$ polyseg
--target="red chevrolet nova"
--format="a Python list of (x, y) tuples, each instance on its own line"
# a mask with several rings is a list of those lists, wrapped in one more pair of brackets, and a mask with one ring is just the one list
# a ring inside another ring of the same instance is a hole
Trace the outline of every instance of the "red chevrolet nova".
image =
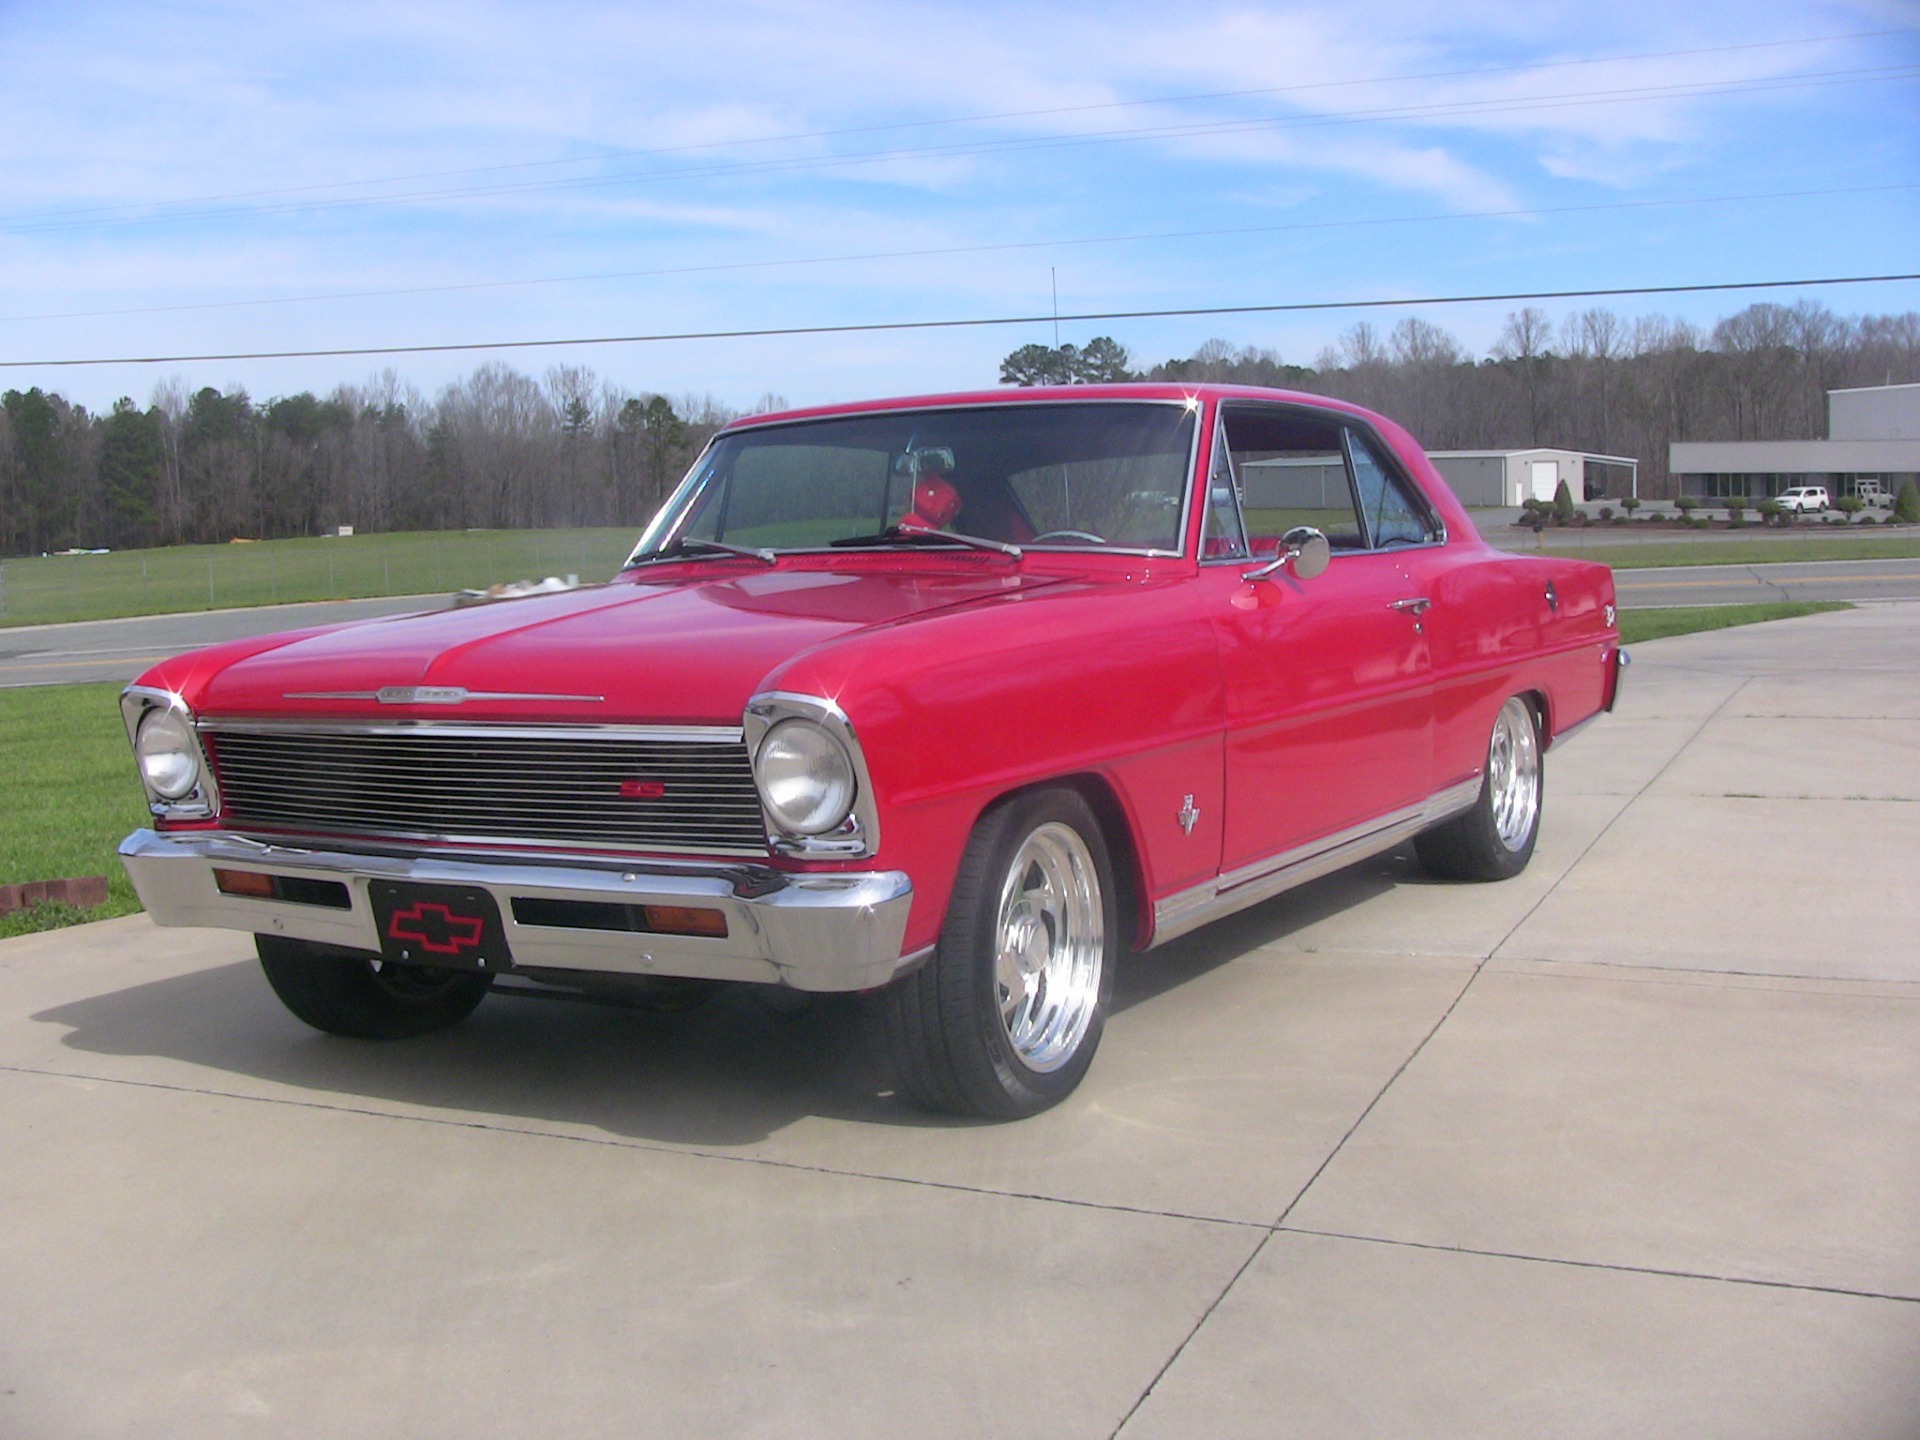
[(122, 844), (124, 862), (155, 921), (253, 931), (269, 982), (295, 1015), (327, 1032), (378, 1039), (417, 1034), (463, 1019), (497, 977), (596, 992), (642, 989), (666, 977), (879, 992), (900, 1090), (927, 1106), (987, 1116), (1026, 1116), (1071, 1093), (1091, 1063), (1118, 959), (1409, 839), (1428, 868), (1452, 879), (1500, 880), (1527, 865), (1540, 824), (1544, 751), (1612, 704), (1623, 662), (1606, 566), (1491, 550), (1410, 436), (1383, 417), (1318, 397), (1246, 388), (1123, 385), (904, 399), (748, 418), (717, 435), (611, 582), (570, 592), (226, 644), (155, 666), (122, 701), (155, 822)]

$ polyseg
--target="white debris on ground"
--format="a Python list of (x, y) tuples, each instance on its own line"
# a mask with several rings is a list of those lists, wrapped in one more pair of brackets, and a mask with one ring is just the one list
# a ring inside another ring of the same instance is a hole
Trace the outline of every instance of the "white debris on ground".
[(578, 588), (580, 582), (577, 573), (564, 576), (549, 576), (540, 581), (524, 580), (497, 583), (482, 589), (463, 589), (454, 595), (455, 606), (465, 606), (538, 594), (553, 593)]

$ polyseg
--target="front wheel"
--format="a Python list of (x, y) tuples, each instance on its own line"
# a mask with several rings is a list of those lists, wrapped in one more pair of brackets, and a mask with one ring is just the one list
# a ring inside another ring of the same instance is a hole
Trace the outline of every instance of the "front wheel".
[(1494, 722), (1480, 793), (1471, 809), (1415, 838), (1415, 848), (1424, 867), (1431, 873), (1447, 879), (1489, 881), (1509, 878), (1521, 872), (1529, 862), (1537, 839), (1543, 798), (1544, 778), (1538, 723), (1534, 709), (1525, 699), (1516, 696), (1506, 699)]
[(312, 943), (257, 934), (256, 947), (265, 975), (278, 997), (297, 1018), (324, 1032), (356, 1039), (402, 1039), (429, 1033), (458, 1023), (477, 1007), (492, 984), (492, 975), (385, 962), (377, 955), (327, 949)]
[(888, 1044), (901, 1093), (929, 1108), (996, 1119), (1026, 1118), (1061, 1101), (1079, 1085), (1099, 1043), (1118, 949), (1118, 924), (1111, 864), (1099, 824), (1084, 800), (1074, 791), (1051, 790), (1014, 797), (983, 815), (966, 847), (935, 956), (926, 966), (890, 985), (882, 997)]

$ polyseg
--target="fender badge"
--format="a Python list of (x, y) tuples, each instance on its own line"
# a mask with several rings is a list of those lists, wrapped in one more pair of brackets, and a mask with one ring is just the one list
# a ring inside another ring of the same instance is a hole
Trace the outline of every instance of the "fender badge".
[(422, 704), (455, 705), (464, 703), (469, 697), (469, 691), (463, 687), (449, 686), (385, 686), (375, 692), (375, 699), (381, 704)]
[(1184, 797), (1182, 807), (1178, 814), (1177, 819), (1184, 833), (1190, 836), (1199, 817), (1199, 812), (1194, 804), (1194, 796), (1190, 793)]

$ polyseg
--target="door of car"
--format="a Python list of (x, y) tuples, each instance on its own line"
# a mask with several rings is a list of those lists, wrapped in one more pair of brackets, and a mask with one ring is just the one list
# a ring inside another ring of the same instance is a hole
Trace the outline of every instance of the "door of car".
[[(1308, 406), (1222, 405), (1212, 446), (1202, 578), (1220, 647), (1226, 696), (1222, 870), (1228, 874), (1324, 842), (1425, 800), (1432, 788), (1432, 682), (1423, 615), (1426, 605), (1397, 557), (1400, 551), (1438, 539), (1438, 523), (1378, 465), (1355, 422)], [(1275, 554), (1280, 535), (1302, 524), (1326, 534), (1334, 557), (1322, 575), (1302, 581), (1288, 567), (1255, 581), (1244, 577)]]

